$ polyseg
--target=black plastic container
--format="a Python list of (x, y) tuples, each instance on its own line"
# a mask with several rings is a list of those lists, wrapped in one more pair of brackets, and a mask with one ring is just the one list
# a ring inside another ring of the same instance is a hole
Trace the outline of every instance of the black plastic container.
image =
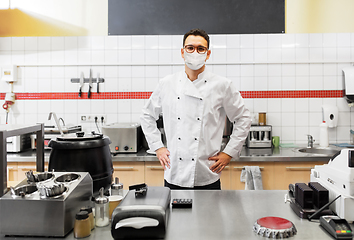
[(49, 142), (48, 146), (52, 148), (49, 159), (49, 164), (48, 169), (50, 170), (65, 172), (89, 172), (93, 180), (93, 191), (94, 195), (97, 195), (100, 188), (103, 187), (108, 190), (112, 182), (113, 169), (112, 158), (109, 147), (111, 142), (109, 138), (100, 134), (93, 133), (84, 137), (83, 133), (78, 133), (75, 135), (70, 135), (62, 137), (58, 137), (55, 141), (54, 139)]

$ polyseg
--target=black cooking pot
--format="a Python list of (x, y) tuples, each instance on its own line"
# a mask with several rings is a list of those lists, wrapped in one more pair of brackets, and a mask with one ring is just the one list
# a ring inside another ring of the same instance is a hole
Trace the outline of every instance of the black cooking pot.
[(93, 133), (85, 136), (83, 132), (80, 133), (72, 134), (54, 139), (49, 142), (48, 146), (52, 148), (49, 159), (49, 165), (48, 167), (49, 171), (53, 170), (59, 172), (89, 172), (93, 180), (93, 191), (94, 195), (97, 195), (100, 188), (103, 187), (107, 190), (110, 186), (112, 182), (113, 166), (109, 145), (111, 142), (109, 138), (100, 134)]

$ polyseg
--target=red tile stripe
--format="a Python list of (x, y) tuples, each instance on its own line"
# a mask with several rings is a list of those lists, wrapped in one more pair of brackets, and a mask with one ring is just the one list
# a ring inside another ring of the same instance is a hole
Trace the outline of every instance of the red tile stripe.
[[(344, 91), (342, 90), (310, 90), (298, 91), (240, 91), (243, 98), (304, 98), (338, 98), (343, 97)], [(81, 99), (88, 99), (87, 93), (82, 93), (82, 98), (79, 97), (77, 92), (73, 93), (16, 93), (16, 100), (48, 100)], [(105, 92), (99, 93), (93, 92), (91, 95), (91, 99), (148, 99), (152, 92)], [(5, 93), (0, 93), (0, 99), (5, 99)]]

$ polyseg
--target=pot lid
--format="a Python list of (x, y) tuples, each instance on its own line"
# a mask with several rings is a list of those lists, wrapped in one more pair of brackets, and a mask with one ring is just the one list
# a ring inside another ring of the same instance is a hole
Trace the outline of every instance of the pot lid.
[(84, 132), (80, 132), (69, 134), (65, 134), (67, 135), (57, 137), (57, 140), (62, 141), (79, 141), (92, 140), (101, 139), (103, 138), (103, 134), (101, 134), (95, 133), (94, 131), (90, 134), (85, 135), (85, 133)]

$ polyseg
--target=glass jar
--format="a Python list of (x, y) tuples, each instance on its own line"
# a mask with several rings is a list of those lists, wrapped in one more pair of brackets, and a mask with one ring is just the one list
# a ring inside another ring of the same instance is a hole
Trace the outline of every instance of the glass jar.
[(114, 182), (111, 186), (111, 196), (118, 195), (123, 197), (123, 184), (121, 183), (119, 183), (119, 179), (117, 176), (115, 179), (115, 184)]
[(89, 218), (91, 227), (91, 229), (92, 231), (95, 227), (95, 222), (92, 210), (92, 207), (90, 206), (86, 206), (84, 207), (83, 207), (79, 210), (82, 211), (87, 211), (88, 213)]
[(108, 225), (109, 223), (109, 201), (108, 197), (104, 196), (104, 188), (101, 188), (99, 191), (99, 198), (98, 196), (95, 200), (95, 218), (96, 226), (99, 227), (103, 227)]
[(89, 215), (87, 211), (80, 211), (80, 212), (76, 214), (75, 218), (74, 229), (74, 237), (77, 238), (83, 238), (87, 237), (91, 235), (91, 224), (89, 219)]

